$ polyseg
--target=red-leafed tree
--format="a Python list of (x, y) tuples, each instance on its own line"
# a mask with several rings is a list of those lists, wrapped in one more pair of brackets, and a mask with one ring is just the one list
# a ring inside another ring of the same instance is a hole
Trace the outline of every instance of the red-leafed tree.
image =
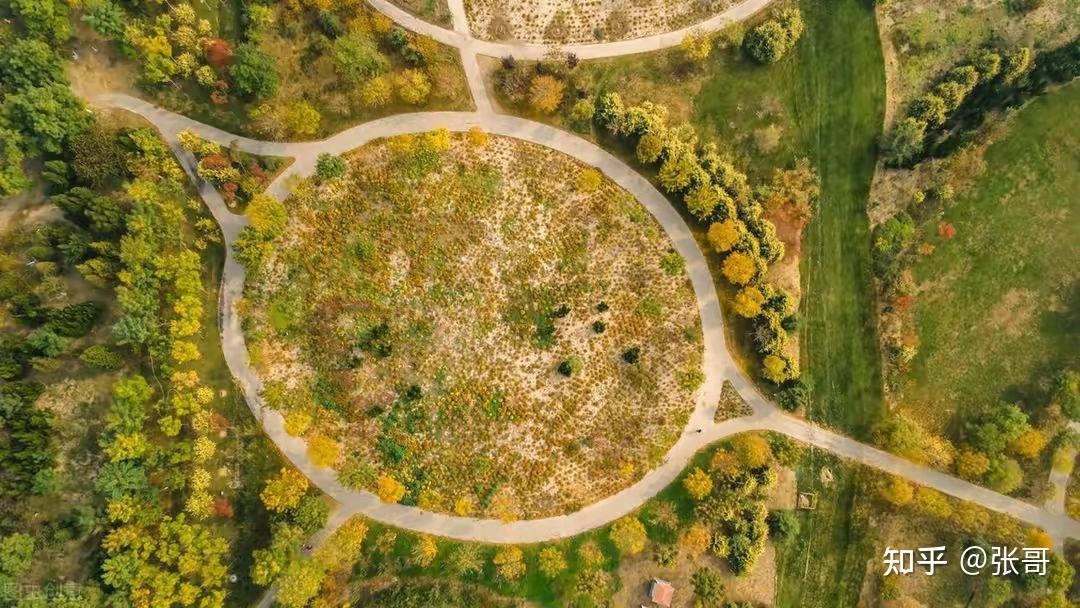
[(207, 44), (206, 54), (208, 63), (212, 66), (220, 68), (230, 64), (233, 56), (233, 51), (230, 45), (225, 41), (221, 39), (215, 39)]
[(957, 232), (955, 226), (948, 222), (942, 222), (939, 226), (939, 235), (943, 238), (947, 239), (951, 239), (955, 237)]

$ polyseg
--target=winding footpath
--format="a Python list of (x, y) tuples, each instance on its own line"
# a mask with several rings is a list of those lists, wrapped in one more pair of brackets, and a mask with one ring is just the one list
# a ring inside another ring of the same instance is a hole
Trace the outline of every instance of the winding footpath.
[[(610, 153), (568, 132), (520, 118), (496, 114), (486, 92), (476, 56), (483, 54), (538, 58), (549, 50), (543, 46), (497, 44), (473, 39), (467, 30), (462, 0), (450, 0), (456, 28), (448, 30), (417, 19), (383, 0), (368, 0), (375, 7), (402, 25), (460, 49), (478, 111), (474, 112), (433, 112), (396, 115), (360, 125), (321, 141), (298, 143), (268, 142), (239, 137), (122, 94), (108, 94), (94, 100), (100, 105), (131, 111), (150, 121), (169, 143), (223, 231), (227, 252), (220, 294), (220, 326), (224, 356), (251, 409), (276, 447), (313, 483), (340, 505), (316, 542), (357, 513), (388, 525), (433, 535), (496, 544), (532, 543), (569, 537), (597, 528), (632, 512), (676, 480), (697, 451), (718, 440), (747, 431), (772, 431), (1004, 514), (1047, 531), (1059, 546), (1068, 538), (1080, 538), (1080, 523), (1056, 511), (1028, 504), (896, 456), (785, 414), (761, 396), (736, 365), (726, 349), (721, 311), (708, 264), (682, 217), (651, 183)], [(255, 154), (295, 158), (293, 163), (267, 190), (274, 197), (285, 200), (291, 180), (312, 175), (319, 154), (339, 155), (381, 138), (445, 128), (460, 133), (476, 127), (495, 135), (516, 138), (551, 148), (597, 168), (639, 200), (656, 218), (686, 262), (686, 270), (695, 292), (703, 330), (705, 383), (685, 431), (659, 466), (628, 488), (571, 514), (534, 520), (507, 522), (431, 513), (412, 506), (382, 503), (374, 494), (344, 488), (332, 470), (315, 466), (308, 458), (306, 442), (285, 432), (283, 416), (267, 407), (260, 395), (262, 385), (250, 363), (236, 306), (242, 297), (245, 275), (231, 248), (248, 220), (229, 211), (218, 191), (195, 176), (195, 159), (179, 147), (177, 134), (189, 128), (205, 139)], [(678, 44), (687, 30), (630, 41), (565, 47), (584, 58), (650, 51)], [(713, 420), (723, 381), (730, 382), (751, 407), (753, 414), (715, 424)], [(767, 5), (767, 0), (749, 0), (692, 29), (717, 29), (730, 21), (748, 17)], [(260, 605), (270, 606), (274, 594), (271, 590)]]

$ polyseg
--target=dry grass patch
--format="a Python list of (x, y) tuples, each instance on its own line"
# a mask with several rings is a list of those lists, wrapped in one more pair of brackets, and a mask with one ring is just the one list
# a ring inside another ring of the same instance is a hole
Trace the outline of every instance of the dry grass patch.
[(587, 43), (638, 38), (688, 27), (726, 9), (735, 4), (734, 0), (639, 0), (632, 2), (613, 0), (472, 0), (466, 4), (471, 31), (478, 37), (491, 40), (516, 40), (539, 43)]
[(644, 208), (612, 182), (560, 153), (515, 140), (436, 132), (375, 143), (353, 154), (347, 176), (324, 183), (308, 182), (288, 201), (288, 225), (248, 284), (246, 311), (249, 345), (273, 407), (314, 419), (309, 432), (332, 438), (341, 447), (338, 468), (347, 484), (371, 489), (389, 476), (406, 487), (404, 502), (435, 510), (513, 519), (567, 512), (624, 488), (654, 466), (675, 441), (694, 406), (701, 373), (700, 325), (693, 292), (667, 237)]

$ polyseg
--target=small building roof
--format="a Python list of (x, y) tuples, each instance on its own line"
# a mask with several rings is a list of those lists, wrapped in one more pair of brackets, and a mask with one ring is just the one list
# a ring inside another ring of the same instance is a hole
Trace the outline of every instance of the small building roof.
[(669, 608), (673, 599), (674, 589), (671, 583), (660, 579), (653, 579), (650, 585), (649, 590), (650, 600), (656, 604), (665, 608)]

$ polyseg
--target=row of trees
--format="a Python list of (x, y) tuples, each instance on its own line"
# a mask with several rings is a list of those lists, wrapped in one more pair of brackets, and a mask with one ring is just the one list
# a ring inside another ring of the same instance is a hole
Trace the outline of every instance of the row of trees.
[(929, 155), (945, 157), (974, 139), (987, 116), (1005, 109), (1018, 107), (1031, 98), (1042, 93), (1052, 84), (1068, 82), (1080, 75), (1080, 36), (1062, 46), (1033, 55), (1030, 49), (982, 49), (965, 62), (950, 70), (929, 92), (912, 102), (905, 116), (898, 121), (885, 141), (886, 161), (893, 166), (910, 167)]
[(905, 117), (899, 120), (886, 141), (887, 162), (895, 166), (910, 166), (922, 158), (927, 146), (928, 138), (933, 139), (945, 130), (952, 116), (977, 89), (1010, 85), (1025, 74), (1032, 66), (1032, 51), (1026, 47), (1011, 51), (997, 52), (987, 49), (981, 50), (970, 60), (953, 68), (927, 93), (913, 101), (908, 108)]
[(590, 116), (606, 131), (635, 145), (636, 158), (644, 165), (659, 165), (657, 180), (665, 192), (682, 198), (690, 214), (709, 225), (708, 239), (715, 252), (723, 256), (721, 271), (725, 278), (740, 291), (736, 298), (736, 312), (754, 322), (754, 338), (763, 363), (763, 376), (778, 385), (799, 379), (798, 363), (787, 354), (788, 332), (794, 329), (793, 304), (789, 294), (768, 284), (764, 278), (769, 265), (780, 260), (784, 254), (784, 245), (777, 236), (774, 225), (765, 217), (763, 202), (769, 194), (768, 190), (753, 191), (745, 175), (721, 157), (715, 143), (700, 145), (695, 132), (689, 124), (670, 126), (667, 122), (667, 108), (648, 102), (627, 108), (618, 93), (607, 93), (599, 98)]

